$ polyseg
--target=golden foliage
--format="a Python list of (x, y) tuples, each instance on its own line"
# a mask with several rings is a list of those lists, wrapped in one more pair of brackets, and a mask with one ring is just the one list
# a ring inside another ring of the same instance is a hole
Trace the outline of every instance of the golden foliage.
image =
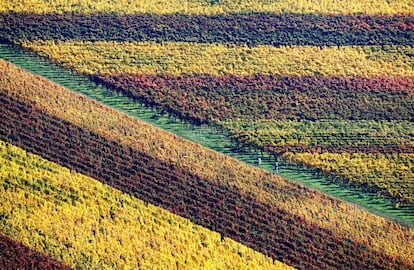
[(136, 199), (86, 176), (71, 171), (0, 140), (0, 200), (2, 220), (0, 227), (1, 232), (25, 244), (49, 255), (73, 267), (84, 269), (156, 269), (174, 269), (179, 265), (178, 269), (292, 269), (287, 266), (228, 238), (222, 240), (219, 234), (192, 223), (188, 220), (173, 214), (163, 209)]
[(254, 192), (259, 201), (272, 204), (291, 213), (302, 217), (321, 227), (331, 231), (341, 238), (346, 238), (363, 243), (369, 247), (393, 256), (401, 256), (414, 265), (414, 232), (378, 216), (369, 213), (352, 204), (339, 201), (318, 192), (312, 192), (312, 197), (308, 197), (298, 193), (284, 192), (265, 188), (266, 183), (272, 182), (278, 189), (295, 190), (296, 185), (288, 182), (277, 176), (272, 176), (267, 172), (247, 165), (229, 157), (183, 139), (105, 106), (44, 79), (19, 69), (13, 65), (0, 60), (0, 89), (19, 99), (33, 103), (35, 108), (39, 109), (112, 140), (134, 148), (172, 164), (177, 165), (189, 172), (213, 183), (217, 183), (238, 189), (241, 193)]
[(280, 121), (268, 120), (253, 121), (249, 120), (234, 121), (231, 120), (219, 122), (220, 125), (226, 128), (235, 139), (243, 139), (243, 143), (255, 146), (261, 148), (268, 146), (300, 145), (326, 146), (342, 146), (340, 145), (355, 146), (398, 145), (404, 145), (409, 146), (414, 145), (412, 138), (414, 131), (414, 122), (406, 121), (391, 121), (383, 120), (379, 121), (369, 120), (323, 120), (315, 121), (303, 120), (299, 121), (295, 120)]
[(414, 203), (414, 154), (387, 154), (345, 153), (287, 153), (283, 156), (292, 163), (321, 169), (323, 172), (334, 175), (355, 186), (363, 186), (374, 189), (379, 189), (382, 194), (393, 198), (398, 202), (404, 201), (410, 203)]
[(64, 66), (85, 74), (93, 74), (97, 73), (106, 74), (131, 73), (146, 74), (208, 74), (212, 75), (229, 74), (245, 75), (260, 74), (295, 75), (299, 76), (310, 75), (320, 75), (357, 76), (368, 77), (376, 75), (389, 76), (413, 76), (414, 54), (414, 48), (407, 46), (380, 47), (376, 46), (358, 46), (328, 47), (322, 48), (311, 46), (276, 47), (264, 45), (250, 47), (243, 45), (203, 44), (180, 42), (165, 42), (161, 44), (153, 42), (84, 42), (72, 41), (64, 42), (44, 41), (26, 42), (21, 43), (24, 48), (32, 50), (41, 55), (47, 57)]
[(291, 0), (285, 1), (267, 0), (269, 1), (259, 0), (166, 0), (151, 1), (139, 0), (135, 1), (127, 0), (57, 0), (53, 1), (43, 0), (2, 0), (0, 3), (0, 12), (11, 12), (59, 13), (70, 12), (80, 13), (107, 12), (112, 12), (125, 14), (138, 13), (168, 14), (173, 13), (196, 14), (205, 14), (209, 15), (227, 13), (267, 12), (280, 13), (308, 13), (331, 14), (351, 14), (360, 13), (373, 15), (374, 14), (414, 14), (414, 5), (412, 1), (408, 0), (395, 0), (391, 1), (379, 0), (360, 1), (356, 0), (305, 0), (295, 1)]

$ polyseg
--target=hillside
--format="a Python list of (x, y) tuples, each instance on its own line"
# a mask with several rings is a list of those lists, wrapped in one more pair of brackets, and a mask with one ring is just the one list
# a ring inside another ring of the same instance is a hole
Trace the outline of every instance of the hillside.
[[(346, 258), (348, 263), (367, 267), (373, 264), (384, 267), (387, 263), (391, 269), (399, 265), (413, 265), (413, 247), (408, 245), (414, 236), (413, 232), (362, 210), (350, 204), (336, 200), (320, 193), (286, 181), (262, 170), (245, 165), (235, 160), (153, 127), (34, 75), (23, 71), (8, 63), (2, 62), (1, 98), (3, 106), (1, 115), (4, 120), (1, 133), (3, 139), (68, 168), (90, 176), (137, 198), (167, 209), (232, 239), (239, 241), (274, 258), (295, 266), (304, 267), (333, 265), (339, 269)], [(389, 258), (384, 262), (383, 257)]]
[[(289, 269), (414, 269), (414, 232), (408, 217), (402, 224), (388, 219), (384, 208), (400, 223), (399, 216), (414, 216), (414, 4), (408, 0), (388, 1), (259, 1), (204, 0), (144, 1), (61, 1), (5, 1), (0, 2), (0, 43), (16, 49), (8, 51), (8, 58), (37, 65), (34, 56), (45, 62), (44, 74), (63, 70), (79, 81), (67, 79), (67, 88), (0, 58), (0, 268), (91, 269)], [(140, 120), (139, 109), (153, 110), (152, 117), (181, 124), (176, 130), (199, 127), (208, 130), (191, 141)], [(319, 184), (361, 198), (349, 203), (305, 186), (296, 181), (317, 178)], [(99, 86), (79, 94), (75, 86), (81, 79)], [(212, 150), (216, 134), (216, 144), (223, 144), (223, 154)], [(282, 173), (278, 175), (270, 169), (277, 160)], [(367, 197), (371, 198), (365, 210), (357, 204)], [(105, 104), (90, 98), (106, 94)], [(34, 57), (25, 57), (19, 50)]]

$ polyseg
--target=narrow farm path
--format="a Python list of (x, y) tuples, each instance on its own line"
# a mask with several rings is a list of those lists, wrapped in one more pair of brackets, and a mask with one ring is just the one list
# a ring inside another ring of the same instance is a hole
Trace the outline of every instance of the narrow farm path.
[[(262, 155), (257, 151), (246, 149), (239, 149), (229, 138), (224, 130), (213, 126), (197, 126), (182, 122), (174, 117), (160, 114), (155, 110), (133, 101), (120, 93), (116, 93), (92, 81), (87, 77), (81, 76), (51, 63), (45, 59), (7, 44), (0, 44), (0, 58), (13, 63), (31, 72), (45, 77), (74, 91), (78, 92), (153, 125), (176, 134), (184, 138), (238, 159), (249, 164), (269, 171), (273, 170), (274, 158), (266, 154)], [(317, 176), (306, 170), (281, 163), (279, 167), (279, 174), (290, 181), (299, 182), (306, 186), (316, 189), (335, 197), (358, 205), (373, 213), (396, 221), (407, 226), (414, 228), (414, 210), (395, 209), (392, 203), (384, 199), (380, 199), (373, 195), (355, 191), (330, 182), (325, 177)], [(261, 165), (258, 164), (258, 157), (261, 157)]]

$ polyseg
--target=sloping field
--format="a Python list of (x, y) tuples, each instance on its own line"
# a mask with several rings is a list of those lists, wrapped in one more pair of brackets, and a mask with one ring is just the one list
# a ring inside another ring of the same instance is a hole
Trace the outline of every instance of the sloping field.
[(2, 213), (1, 231), (9, 236), (51, 256), (75, 268), (87, 269), (112, 268), (116, 269), (127, 268), (169, 269), (186, 267), (194, 269), (198, 268), (243, 269), (290, 269), (281, 263), (263, 255), (229, 239), (221, 239), (220, 235), (160, 208), (143, 202), (90, 178), (69, 170), (4, 142), (0, 142)]
[(379, 47), (364, 46), (360, 47), (334, 47), (322, 48), (305, 46), (276, 48), (271, 46), (261, 46), (252, 48), (245, 46), (227, 46), (219, 44), (167, 43), (159, 44), (152, 42), (125, 43), (111, 42), (38, 42), (24, 42), (23, 47), (34, 51), (80, 73), (94, 75), (106, 83), (124, 91), (132, 97), (184, 118), (199, 122), (210, 122), (216, 120), (241, 119), (301, 119), (314, 120), (319, 119), (412, 120), (414, 108), (413, 75), (413, 48), (408, 46), (388, 47), (386, 52)]
[[(127, 105), (134, 107), (141, 103), (193, 125), (207, 124), (225, 131), (241, 151), (247, 149), (259, 157), (264, 153), (282, 166), (302, 169), (357, 192), (373, 194), (406, 213), (414, 213), (414, 4), (410, 1), (258, 1), (205, 0), (141, 1), (62, 1), (6, 0), (0, 2), (0, 42), (14, 45), (42, 56), (79, 76), (86, 75), (90, 79), (130, 98)], [(413, 230), (344, 202), (221, 154), (166, 132), (26, 71), (0, 59), (0, 185), (0, 246), (0, 268), (41, 268), (211, 269), (294, 268), (305, 269), (414, 269), (414, 234)]]
[[(159, 44), (152, 42), (131, 42), (35, 41), (23, 42), (22, 46), (49, 58), (65, 67), (90, 76), (96, 81), (123, 92), (128, 96), (186, 120), (196, 123), (217, 123), (229, 129), (236, 141), (244, 145), (268, 151), (293, 164), (299, 164), (323, 174), (338, 183), (388, 198), (397, 206), (413, 208), (414, 189), (413, 184), (412, 159), (406, 159), (404, 173), (391, 164), (384, 169), (389, 173), (379, 175), (373, 166), (356, 177), (363, 179), (355, 182), (355, 176), (325, 169), (330, 164), (314, 162), (310, 159), (302, 159), (280, 154), (288, 152), (293, 154), (305, 152), (311, 153), (320, 147), (320, 151), (378, 153), (394, 153), (396, 158), (385, 156), (392, 162), (397, 159), (399, 154), (411, 154), (413, 149), (414, 130), (412, 126), (414, 108), (413, 75), (413, 46), (363, 46), (318, 48), (310, 46), (276, 47), (264, 45), (253, 47), (242, 45), (202, 44), (171, 42)], [(276, 134), (267, 132), (273, 126), (285, 127), (284, 121), (297, 121), (292, 125), (300, 126), (302, 121), (308, 121), (318, 135), (306, 133), (304, 137), (320, 137), (332, 139), (310, 146), (297, 135), (288, 143), (272, 143), (276, 141), (287, 141)], [(334, 133), (327, 134), (320, 122), (332, 122), (332, 126), (339, 125)], [(245, 121), (244, 130), (230, 128), (239, 121)], [(256, 121), (262, 121), (262, 129), (253, 128)], [(381, 184), (382, 180), (390, 179), (393, 186)], [(407, 128), (402, 133), (397, 130), (403, 123)], [(359, 171), (352, 163), (347, 163), (355, 173)], [(393, 142), (384, 140), (384, 136), (389, 138), (396, 136)], [(343, 130), (358, 128), (350, 133)], [(270, 142), (264, 142), (266, 136), (270, 137)]]
[(71, 269), (62, 263), (55, 260), (35, 250), (31, 249), (19, 242), (1, 234), (0, 237), (0, 267), (3, 269), (47, 269), (45, 270), (54, 269)]
[(162, 207), (233, 239), (290, 265), (301, 268), (327, 267), (340, 268), (378, 268), (413, 267), (413, 232), (355, 207), (298, 185), (289, 183), (280, 178), (184, 140), (99, 104), (50, 82), (20, 70), (8, 63), (2, 61), (1, 100), (3, 104), (1, 114), (4, 121), (1, 131), (1, 138), (68, 168), (78, 171), (142, 200)]
[(303, 167), (313, 168), (314, 172), (323, 175), (328, 175), (332, 181), (339, 182), (377, 194), (381, 197), (391, 198), (396, 207), (412, 208), (414, 195), (414, 163), (413, 159), (414, 143), (413, 138), (414, 126), (412, 121), (374, 121), (370, 120), (350, 121), (343, 121), (323, 120), (321, 121), (281, 121), (277, 122), (267, 121), (255, 121), (226, 122), (222, 123), (231, 131), (233, 139), (243, 144), (265, 149), (286, 160), (291, 164)]

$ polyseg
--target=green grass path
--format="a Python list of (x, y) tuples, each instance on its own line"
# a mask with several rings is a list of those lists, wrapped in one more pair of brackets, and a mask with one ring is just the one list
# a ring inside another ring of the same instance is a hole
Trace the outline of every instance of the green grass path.
[[(175, 118), (167, 115), (161, 115), (155, 110), (133, 101), (119, 93), (117, 93), (91, 81), (87, 77), (81, 76), (63, 68), (52, 64), (46, 59), (7, 44), (0, 44), (0, 57), (17, 65), (31, 72), (45, 77), (74, 91), (81, 93), (102, 103), (110, 106), (153, 125), (174, 133), (182, 137), (238, 159), (251, 165), (271, 171), (274, 163), (273, 157), (266, 155), (262, 156), (262, 164), (258, 166), (258, 159), (260, 154), (256, 151), (238, 149), (234, 143), (230, 141), (225, 132), (219, 128), (212, 126), (197, 126), (182, 122)], [(302, 169), (280, 164), (279, 169), (279, 174), (288, 180), (302, 183), (306, 186), (317, 189), (334, 197), (357, 204), (375, 214), (383, 216), (414, 228), (414, 209), (395, 209), (390, 201), (384, 199), (380, 199), (373, 195), (342, 187), (337, 184), (329, 182), (326, 178), (314, 175), (310, 172)]]

